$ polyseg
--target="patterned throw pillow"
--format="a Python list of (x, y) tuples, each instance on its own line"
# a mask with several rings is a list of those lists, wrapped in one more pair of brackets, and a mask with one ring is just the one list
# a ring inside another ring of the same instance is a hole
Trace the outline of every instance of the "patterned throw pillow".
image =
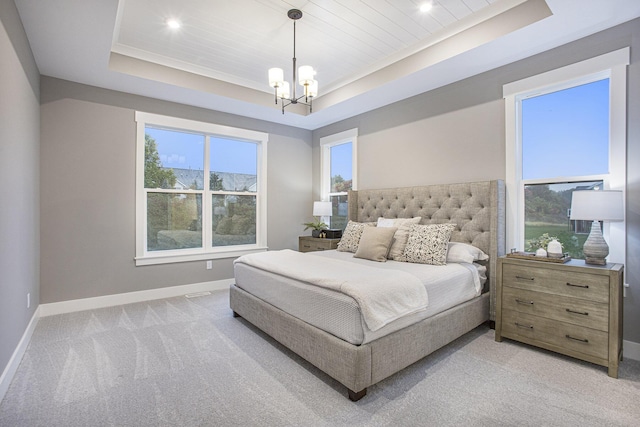
[(343, 233), (343, 235), (337, 247), (337, 251), (350, 252), (354, 253), (357, 251), (359, 243), (364, 227), (369, 226), (375, 226), (375, 223), (361, 223), (353, 221), (349, 221)]
[(403, 254), (402, 261), (435, 265), (445, 265), (449, 240), (452, 232), (457, 227), (453, 224), (432, 224), (428, 225), (412, 225), (410, 229), (408, 241)]

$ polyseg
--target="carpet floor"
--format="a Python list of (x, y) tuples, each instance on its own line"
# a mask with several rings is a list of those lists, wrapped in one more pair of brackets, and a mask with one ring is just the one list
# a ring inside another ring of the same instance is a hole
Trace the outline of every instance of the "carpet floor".
[(619, 380), (608, 377), (605, 368), (506, 340), (501, 343), (494, 342), (494, 332), (483, 325), (433, 354), (368, 389), (368, 394), (359, 402), (348, 401), (344, 387), (240, 318), (233, 318), (228, 305), (228, 290), (194, 298), (179, 297), (41, 318), (19, 368), (0, 407), (0, 426), (444, 426), (448, 425), (487, 426), (640, 426), (640, 361), (623, 360)]

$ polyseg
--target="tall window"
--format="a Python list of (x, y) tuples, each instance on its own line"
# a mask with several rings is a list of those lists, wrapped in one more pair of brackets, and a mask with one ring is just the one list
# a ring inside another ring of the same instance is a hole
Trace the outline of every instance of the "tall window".
[(321, 191), (323, 200), (332, 202), (332, 215), (329, 220), (330, 227), (336, 229), (344, 229), (348, 221), (348, 191), (357, 189), (356, 181), (357, 177), (356, 161), (357, 145), (357, 129), (353, 129), (326, 137), (320, 138), (321, 154)]
[(137, 188), (137, 231), (136, 264), (141, 265), (235, 256), (257, 250), (264, 250), (266, 243), (266, 177), (263, 159), (266, 154), (267, 134), (169, 117), (137, 112), (138, 133)]
[[(625, 189), (625, 143), (626, 65), (628, 61), (628, 50), (622, 50), (541, 75), (506, 85), (505, 90), (507, 121), (507, 184), (509, 208), (507, 235), (509, 247), (532, 251), (548, 242), (548, 238), (555, 237), (562, 243), (564, 251), (574, 258), (584, 259), (582, 248), (590, 230), (590, 222), (569, 220), (572, 191), (579, 190)], [(611, 258), (624, 263), (624, 227), (605, 225), (605, 236), (610, 240)]]

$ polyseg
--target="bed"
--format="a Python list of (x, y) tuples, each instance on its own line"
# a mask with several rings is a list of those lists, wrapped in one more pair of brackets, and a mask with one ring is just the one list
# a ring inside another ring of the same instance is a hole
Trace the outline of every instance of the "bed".
[[(303, 300), (312, 285), (249, 265), (241, 263), (234, 264), (235, 283), (230, 290), (230, 306), (235, 316), (242, 317), (345, 386), (351, 400), (356, 401), (364, 396), (368, 387), (414, 363), (487, 321), (495, 321), (495, 278), (497, 258), (505, 253), (505, 191), (503, 181), (489, 181), (349, 192), (349, 220), (360, 223), (375, 223), (380, 218), (421, 218), (419, 224), (451, 224), (450, 241), (468, 244), (480, 249), (489, 256), (488, 260), (480, 262), (487, 279), (478, 295), (424, 316), (437, 302), (431, 301), (431, 289), (427, 309), (393, 321), (381, 327), (382, 332), (364, 327), (361, 334), (355, 329), (338, 332), (324, 325), (319, 327), (313, 320), (304, 321), (294, 308)], [(347, 309), (353, 306), (353, 298), (343, 296), (333, 300), (346, 307), (344, 313), (340, 307), (331, 309), (334, 328), (341, 329), (340, 321), (357, 323)], [(344, 258), (354, 255), (330, 251), (325, 254), (299, 254), (326, 257), (327, 264), (345, 262)], [(290, 293), (298, 298), (288, 305), (276, 298), (284, 293)]]

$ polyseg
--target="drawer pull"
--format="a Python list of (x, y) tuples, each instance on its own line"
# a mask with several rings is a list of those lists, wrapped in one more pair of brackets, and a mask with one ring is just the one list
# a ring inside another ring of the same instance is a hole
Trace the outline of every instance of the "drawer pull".
[(577, 314), (587, 316), (590, 314), (587, 312), (583, 312), (577, 311), (567, 308), (566, 311), (573, 314)]
[(584, 339), (572, 337), (572, 336), (568, 334), (567, 333), (566, 338), (569, 339), (580, 342), (584, 343), (588, 343), (589, 341), (588, 339)]
[(533, 330), (534, 328), (534, 326), (532, 325), (524, 325), (517, 322), (515, 322), (515, 325), (520, 328), (529, 329)]
[(534, 278), (532, 277), (525, 277), (517, 275), (516, 274), (516, 279), (523, 280), (534, 281)]
[(515, 300), (518, 304), (529, 305), (534, 305), (534, 301), (527, 301), (521, 300), (516, 298)]
[(308, 245), (303, 245), (304, 248), (309, 248), (312, 246)]
[(575, 287), (587, 289), (589, 288), (589, 285), (580, 285), (574, 284), (567, 282), (566, 285), (571, 287)]

